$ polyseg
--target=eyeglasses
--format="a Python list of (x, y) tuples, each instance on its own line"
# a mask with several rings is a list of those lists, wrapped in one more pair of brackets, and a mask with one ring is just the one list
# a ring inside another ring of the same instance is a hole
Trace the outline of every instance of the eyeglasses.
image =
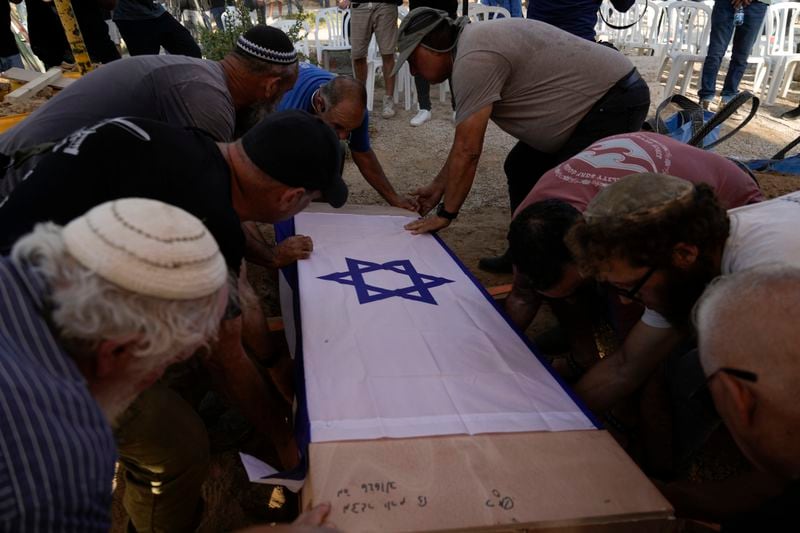
[(653, 266), (638, 280), (632, 288), (628, 289), (624, 289), (613, 284), (608, 284), (611, 289), (613, 290), (620, 296), (627, 299), (639, 301), (637, 294), (641, 289), (649, 280), (659, 267)]
[(758, 377), (756, 373), (750, 371), (729, 367), (721, 367), (707, 376), (703, 384), (696, 390), (689, 395), (689, 398), (692, 399), (703, 391), (707, 389), (711, 381), (720, 373), (724, 373), (745, 381), (753, 383), (757, 383)]

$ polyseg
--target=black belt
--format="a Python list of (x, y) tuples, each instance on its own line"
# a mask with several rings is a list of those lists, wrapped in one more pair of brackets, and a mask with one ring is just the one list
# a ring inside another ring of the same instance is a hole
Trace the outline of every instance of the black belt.
[(637, 83), (642, 80), (642, 79), (637, 69), (634, 67), (632, 71), (618, 81), (614, 86), (615, 88), (626, 89), (630, 88)]

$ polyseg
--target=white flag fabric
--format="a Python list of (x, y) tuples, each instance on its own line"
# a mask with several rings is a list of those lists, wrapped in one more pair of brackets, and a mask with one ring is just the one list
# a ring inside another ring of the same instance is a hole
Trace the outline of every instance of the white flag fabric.
[(448, 250), (432, 235), (412, 235), (402, 228), (412, 217), (314, 213), (301, 213), (295, 217), (295, 233), (312, 237), (315, 249), (310, 259), (298, 262), (299, 299), (307, 404), (312, 442), (505, 432), (579, 430), (592, 429), (596, 427), (558, 383)]

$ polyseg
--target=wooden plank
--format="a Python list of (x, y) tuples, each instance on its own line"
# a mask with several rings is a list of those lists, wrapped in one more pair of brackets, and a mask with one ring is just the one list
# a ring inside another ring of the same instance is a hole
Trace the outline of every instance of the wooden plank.
[(29, 113), (24, 113), (22, 114), (9, 115), (4, 117), (0, 117), (0, 133), (2, 133), (14, 126), (29, 116)]
[[(4, 72), (3, 76), (6, 78), (27, 83), (42, 75), (42, 73), (34, 71), (14, 67)], [(48, 85), (58, 88), (64, 88), (75, 81), (76, 77), (68, 73), (66, 74), (62, 73), (62, 76), (51, 81)]]
[(38, 77), (42, 73), (38, 72), (20, 68), (12, 67), (4, 72), (4, 77), (10, 79), (27, 83)]
[(309, 452), (309, 484), (303, 489), (303, 507), (325, 501), (332, 502), (331, 521), (345, 531), (479, 531), (518, 529), (613, 531), (659, 531), (672, 529), (672, 507), (605, 430), (588, 431), (538, 432), (340, 442), (312, 443)]
[(61, 69), (58, 67), (53, 67), (45, 73), (38, 76), (21, 87), (6, 95), (4, 101), (12, 103), (23, 101), (34, 96), (43, 88), (47, 86), (56, 79), (61, 77)]

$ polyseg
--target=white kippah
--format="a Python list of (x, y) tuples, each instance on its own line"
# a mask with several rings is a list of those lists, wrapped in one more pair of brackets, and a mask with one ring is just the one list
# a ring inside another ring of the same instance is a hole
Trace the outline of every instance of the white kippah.
[(179, 208), (151, 199), (130, 198), (108, 202), (97, 206), (65, 226), (62, 234), (67, 251), (82, 265), (106, 280), (132, 292), (164, 299), (185, 300), (208, 296), (220, 289), (227, 279), (227, 268), (216, 241), (198, 218)]

